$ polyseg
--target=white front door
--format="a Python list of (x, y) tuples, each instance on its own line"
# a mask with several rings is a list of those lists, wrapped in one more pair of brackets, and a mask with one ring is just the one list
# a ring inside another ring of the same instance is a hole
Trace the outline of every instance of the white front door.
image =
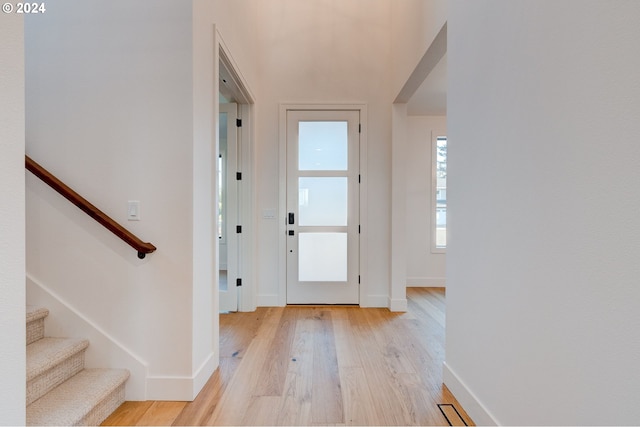
[(330, 111), (288, 110), (287, 115), (287, 211), (285, 220), (287, 224), (287, 304), (359, 304), (359, 110)]
[(220, 312), (238, 311), (238, 295), (236, 281), (239, 276), (239, 240), (236, 227), (239, 223), (238, 194), (238, 182), (235, 175), (238, 170), (238, 143), (236, 121), (238, 114), (237, 104), (233, 103), (220, 104), (219, 123), (219, 140), (217, 170), (218, 189), (217, 222), (219, 248), (218, 252), (219, 272), (219, 308)]

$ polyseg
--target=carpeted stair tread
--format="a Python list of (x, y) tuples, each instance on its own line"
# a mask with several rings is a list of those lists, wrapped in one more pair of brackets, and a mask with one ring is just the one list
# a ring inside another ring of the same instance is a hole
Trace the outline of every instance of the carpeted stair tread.
[(27, 382), (41, 374), (54, 367), (73, 355), (87, 348), (90, 342), (86, 339), (66, 338), (54, 338), (46, 337), (27, 346)]
[[(63, 425), (68, 426), (94, 422), (98, 424), (104, 420), (124, 399), (124, 393), (121, 388), (121, 398), (114, 399), (113, 395), (124, 383), (128, 378), (130, 373), (126, 370), (112, 369), (85, 369), (57, 387), (27, 407), (27, 425)], [(112, 403), (100, 405), (104, 400)]]
[(49, 313), (48, 309), (42, 307), (31, 305), (26, 305), (26, 321), (27, 323), (41, 319), (47, 317)]
[(27, 305), (26, 310), (26, 344), (28, 345), (41, 339), (44, 337), (44, 319), (49, 315), (49, 310), (38, 306)]

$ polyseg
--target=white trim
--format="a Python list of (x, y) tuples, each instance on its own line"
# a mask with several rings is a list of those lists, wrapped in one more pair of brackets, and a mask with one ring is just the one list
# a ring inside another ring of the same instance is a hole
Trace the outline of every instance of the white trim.
[(370, 305), (368, 301), (373, 297), (366, 294), (368, 281), (367, 268), (368, 221), (367, 208), (367, 116), (367, 105), (363, 103), (343, 104), (313, 104), (281, 103), (279, 109), (279, 197), (277, 218), (278, 222), (278, 287), (277, 304), (262, 304), (266, 296), (259, 296), (259, 306), (286, 306), (286, 225), (284, 215), (286, 211), (286, 191), (287, 185), (286, 176), (287, 162), (286, 151), (287, 110), (358, 110), (360, 114), (361, 131), (360, 136), (360, 172), (361, 178), (360, 189), (360, 224), (361, 228), (360, 239), (360, 295), (360, 307), (387, 307), (388, 296), (384, 296), (384, 302), (380, 305)]
[(492, 425), (494, 426), (501, 425), (485, 406), (483, 405), (477, 397), (448, 365), (445, 361), (443, 364), (443, 382), (451, 392), (460, 404), (474, 421), (475, 425)]
[(147, 400), (168, 401), (189, 401), (193, 400), (193, 382), (191, 378), (187, 377), (147, 377)]
[(195, 399), (198, 394), (203, 388), (206, 383), (211, 377), (218, 366), (218, 358), (216, 357), (216, 353), (212, 351), (209, 355), (203, 362), (200, 367), (196, 370), (192, 378), (192, 396), (193, 396), (191, 400)]
[[(286, 306), (286, 279), (287, 275), (286, 264), (286, 223), (284, 217), (286, 210), (286, 193), (287, 183), (286, 179), (287, 161), (286, 151), (287, 123), (287, 111), (291, 106), (281, 103), (279, 110), (279, 171), (278, 210), (276, 217), (278, 224), (278, 290), (276, 306)], [(262, 301), (262, 295), (261, 300), (259, 305), (263, 306)]]
[[(240, 70), (229, 49), (225, 43), (217, 27), (216, 28), (218, 47), (218, 59), (223, 62), (226, 68), (239, 90), (237, 94), (241, 99), (235, 100), (239, 104), (249, 104), (251, 105), (255, 103), (255, 97), (252, 93), (246, 80)], [(218, 92), (216, 92), (216, 101), (218, 98)], [(215, 76), (217, 81), (219, 74)]]
[(446, 287), (446, 277), (408, 277), (407, 279), (406, 286), (409, 287)]
[(217, 367), (217, 358), (215, 353), (211, 352), (201, 365), (192, 376), (149, 376), (147, 379), (147, 400), (172, 401), (193, 401), (214, 372)]
[(389, 298), (389, 301), (388, 306), (390, 311), (393, 312), (406, 312), (408, 308), (408, 302), (406, 298), (402, 299), (398, 298), (399, 299), (393, 299)]
[(280, 304), (280, 299), (278, 294), (260, 294), (262, 295), (258, 295), (258, 306), (265, 307), (271, 307), (282, 306), (282, 304)]
[(390, 299), (388, 295), (367, 295), (364, 301), (361, 300), (360, 306), (368, 308), (388, 308), (390, 304)]
[(360, 304), (362, 307), (362, 301), (366, 301), (368, 286), (368, 242), (369, 238), (368, 215), (368, 153), (368, 117), (367, 106), (364, 104), (358, 104), (360, 111), (361, 130), (360, 139), (360, 173), (361, 177), (360, 188), (360, 210), (359, 208), (361, 230), (360, 237), (360, 266), (359, 264), (361, 282), (360, 291)]
[(406, 174), (407, 119), (407, 104), (393, 103), (392, 108), (391, 171), (391, 265), (389, 291), (389, 306), (390, 310), (392, 301), (406, 300), (407, 258), (407, 226), (406, 205), (407, 179)]

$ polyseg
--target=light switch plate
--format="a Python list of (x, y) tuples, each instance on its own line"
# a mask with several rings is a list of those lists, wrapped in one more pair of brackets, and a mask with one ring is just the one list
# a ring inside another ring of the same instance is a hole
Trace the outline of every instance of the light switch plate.
[(265, 219), (275, 219), (276, 215), (276, 210), (274, 209), (264, 209), (262, 212), (262, 218)]
[(133, 201), (128, 201), (127, 219), (130, 221), (139, 221), (140, 219), (140, 201), (135, 200)]

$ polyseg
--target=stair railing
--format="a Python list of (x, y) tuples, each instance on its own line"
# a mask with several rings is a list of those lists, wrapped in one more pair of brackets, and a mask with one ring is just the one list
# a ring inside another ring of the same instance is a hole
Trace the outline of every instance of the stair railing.
[(154, 252), (156, 248), (153, 244), (143, 241), (111, 218), (53, 175), (44, 168), (29, 157), (25, 155), (25, 165), (27, 169), (60, 194), (114, 234), (135, 249), (138, 253), (138, 258), (144, 259), (147, 254)]

